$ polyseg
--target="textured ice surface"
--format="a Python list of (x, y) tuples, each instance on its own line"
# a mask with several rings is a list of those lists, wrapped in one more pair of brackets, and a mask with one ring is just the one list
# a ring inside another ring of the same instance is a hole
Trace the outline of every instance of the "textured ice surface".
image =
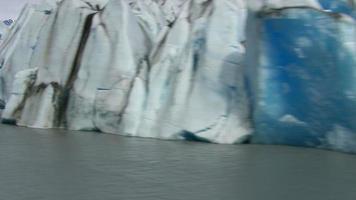
[(278, 16), (268, 15), (263, 17), (262, 24), (261, 60), (258, 69), (258, 89), (254, 115), (256, 131), (254, 139), (256, 142), (286, 144), (309, 146), (318, 146), (356, 151), (356, 101), (355, 97), (356, 91), (356, 65), (356, 59), (355, 42), (356, 34), (354, 21), (344, 21), (336, 16), (311, 9), (287, 9), (280, 12)]
[(356, 151), (355, 126), (356, 77), (355, 60), (355, 3), (351, 1), (283, 0), (252, 1), (234, 0), (67, 0), (50, 1), (45, 0), (42, 4), (25, 7), (20, 17), (0, 46), (0, 99), (7, 104), (3, 114), (3, 122), (32, 127), (43, 128), (61, 127), (76, 130), (96, 130), (108, 133), (169, 139), (184, 139), (229, 144), (247, 142), (253, 132), (252, 142), (286, 144), (340, 149), (347, 151)]
[[(219, 143), (243, 142), (250, 133), (249, 106), (244, 88), (243, 74), (244, 36), (244, 25), (247, 13), (245, 2), (238, 0), (210, 1), (129, 1), (125, 0), (97, 1), (74, 1), (64, 0), (54, 4), (45, 3), (48, 8), (43, 9), (25, 8), (23, 16), (27, 21), (17, 23), (23, 33), (15, 33), (8, 40), (9, 45), (1, 50), (4, 63), (1, 70), (3, 85), (2, 99), (8, 102), (3, 117), (5, 122), (14, 122), (18, 125), (42, 128), (61, 127), (77, 130), (99, 130), (104, 132), (146, 137), (154, 137), (170, 139), (194, 138)], [(16, 74), (27, 69), (37, 69), (34, 81), (17, 80)], [(14, 96), (18, 83), (28, 83), (22, 96)], [(31, 23), (36, 23), (36, 29), (26, 30), (26, 27), (33, 27)]]

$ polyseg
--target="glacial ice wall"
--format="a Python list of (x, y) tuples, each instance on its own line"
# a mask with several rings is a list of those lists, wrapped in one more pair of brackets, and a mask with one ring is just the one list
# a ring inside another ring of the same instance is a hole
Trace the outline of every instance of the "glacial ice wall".
[(262, 33), (260, 47), (261, 51), (260, 58), (260, 64), (257, 69), (259, 78), (257, 98), (255, 104), (254, 122), (256, 129), (254, 141), (273, 144), (285, 144), (333, 148), (356, 151), (356, 104), (355, 99), (356, 87), (356, 60), (355, 41), (356, 35), (355, 22), (351, 17), (329, 11), (322, 11), (309, 8), (307, 9), (289, 8), (278, 11), (278, 16), (266, 11), (260, 14), (264, 16), (261, 25)]
[(356, 60), (355, 2), (346, 0), (282, 0), (253, 1), (237, 0), (47, 0), (39, 5), (27, 5), (0, 47), (0, 98), (3, 104), (2, 122), (37, 128), (65, 128), (73, 130), (92, 130), (123, 135), (169, 139), (182, 139), (231, 144), (252, 142), (256, 143), (285, 144), (335, 149), (356, 152)]

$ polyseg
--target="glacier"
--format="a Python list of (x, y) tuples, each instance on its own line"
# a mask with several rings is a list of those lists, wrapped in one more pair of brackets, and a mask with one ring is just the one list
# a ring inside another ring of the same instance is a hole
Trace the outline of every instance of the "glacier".
[(167, 139), (181, 139), (226, 144), (256, 143), (269, 144), (283, 144), (340, 150), (348, 152), (356, 152), (356, 48), (355, 1), (345, 0), (200, 0), (44, 0), (40, 5), (27, 5), (0, 45), (0, 114), (3, 123), (36, 128), (64, 128), (72, 130), (85, 130), (133, 136)]
[[(280, 10), (277, 17), (267, 12), (263, 13), (264, 17), (262, 24), (262, 43), (260, 43), (261, 55), (260, 65), (257, 70), (259, 75), (258, 89), (254, 117), (257, 135), (253, 138), (256, 142), (310, 146), (322, 146), (327, 148), (348, 149), (354, 151), (356, 146), (355, 133), (356, 127), (355, 80), (356, 60), (355, 42), (356, 34), (354, 20), (349, 16), (344, 16), (340, 13), (310, 9), (289, 8)], [(337, 144), (333, 143), (341, 139)]]

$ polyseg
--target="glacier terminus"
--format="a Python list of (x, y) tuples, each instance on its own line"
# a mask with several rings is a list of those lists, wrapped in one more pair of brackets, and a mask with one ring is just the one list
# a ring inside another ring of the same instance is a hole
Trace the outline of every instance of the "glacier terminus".
[(356, 153), (356, 0), (105, 0), (45, 0), (39, 4), (24, 7), (20, 16), (0, 40), (0, 114), (2, 123), (35, 128), (63, 128), (71, 130), (84, 130), (132, 136), (168, 139), (182, 139), (225, 144), (257, 143), (261, 144), (283, 144), (339, 150)]

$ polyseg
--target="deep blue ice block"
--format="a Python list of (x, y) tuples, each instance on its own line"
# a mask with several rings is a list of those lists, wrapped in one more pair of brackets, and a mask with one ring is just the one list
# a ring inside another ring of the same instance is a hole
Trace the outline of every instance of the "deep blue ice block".
[(332, 15), (311, 9), (287, 9), (276, 15), (264, 16), (262, 20), (263, 28), (261, 43), (260, 67), (258, 65), (258, 90), (254, 105), (254, 124), (256, 129), (253, 141), (258, 143), (295, 145), (336, 149), (356, 152), (356, 61), (355, 42), (356, 38), (355, 23), (350, 21), (344, 21)]

